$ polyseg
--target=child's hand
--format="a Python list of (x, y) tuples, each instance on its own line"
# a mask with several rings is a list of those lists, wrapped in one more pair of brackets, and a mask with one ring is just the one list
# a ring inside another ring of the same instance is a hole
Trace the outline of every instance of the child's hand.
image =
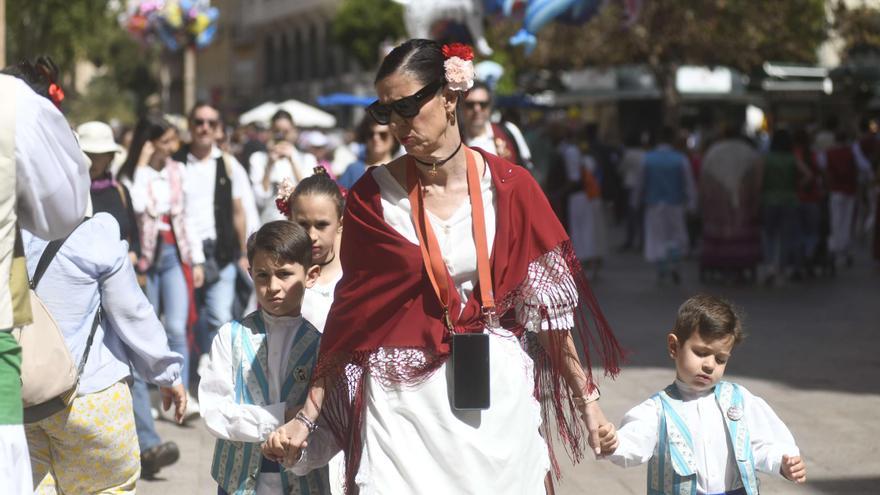
[(598, 432), (601, 451), (601, 455), (608, 455), (614, 453), (619, 444), (615, 426), (611, 423), (607, 423), (599, 427)]
[(280, 430), (276, 430), (270, 434), (266, 441), (262, 444), (261, 449), (263, 456), (272, 461), (279, 462), (283, 460), (285, 453), (285, 446), (287, 439), (282, 433), (279, 433)]
[(787, 479), (796, 483), (804, 483), (806, 480), (806, 469), (805, 464), (800, 456), (791, 457), (787, 455), (783, 455), (780, 469), (780, 473)]

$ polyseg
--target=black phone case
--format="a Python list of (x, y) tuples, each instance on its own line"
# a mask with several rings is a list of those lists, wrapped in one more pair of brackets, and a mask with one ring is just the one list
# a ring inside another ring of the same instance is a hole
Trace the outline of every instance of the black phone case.
[(452, 368), (453, 408), (460, 410), (481, 410), (490, 408), (490, 386), (489, 375), (490, 369), (489, 338), (488, 334), (455, 334), (452, 338), (451, 352)]

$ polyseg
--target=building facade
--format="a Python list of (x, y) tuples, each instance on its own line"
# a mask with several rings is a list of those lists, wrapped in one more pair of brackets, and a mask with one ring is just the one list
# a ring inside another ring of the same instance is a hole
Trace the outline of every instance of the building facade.
[(221, 13), (217, 35), (213, 43), (198, 54), (198, 98), (212, 102), (228, 112), (238, 113), (266, 101), (281, 101), (292, 98), (313, 104), (318, 96), (334, 92), (368, 94), (372, 92), (371, 74), (365, 72), (350, 54), (333, 41), (331, 23), (342, 0), (213, 0)]

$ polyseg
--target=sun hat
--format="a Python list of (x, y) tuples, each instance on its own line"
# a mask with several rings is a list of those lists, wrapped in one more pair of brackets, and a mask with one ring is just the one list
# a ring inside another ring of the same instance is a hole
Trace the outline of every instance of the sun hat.
[(96, 154), (103, 153), (114, 153), (123, 151), (122, 147), (115, 142), (112, 129), (108, 124), (97, 121), (92, 121), (84, 123), (77, 127), (76, 131), (79, 137), (80, 147), (84, 152)]

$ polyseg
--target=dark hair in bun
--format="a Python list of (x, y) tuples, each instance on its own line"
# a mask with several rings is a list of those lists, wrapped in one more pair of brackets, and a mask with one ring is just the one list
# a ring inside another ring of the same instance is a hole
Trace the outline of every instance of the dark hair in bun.
[(383, 60), (375, 79), (376, 84), (395, 72), (402, 71), (408, 72), (421, 82), (426, 85), (438, 80), (445, 78), (444, 62), (445, 58), (442, 52), (442, 45), (436, 41), (424, 39), (411, 39), (394, 48)]

